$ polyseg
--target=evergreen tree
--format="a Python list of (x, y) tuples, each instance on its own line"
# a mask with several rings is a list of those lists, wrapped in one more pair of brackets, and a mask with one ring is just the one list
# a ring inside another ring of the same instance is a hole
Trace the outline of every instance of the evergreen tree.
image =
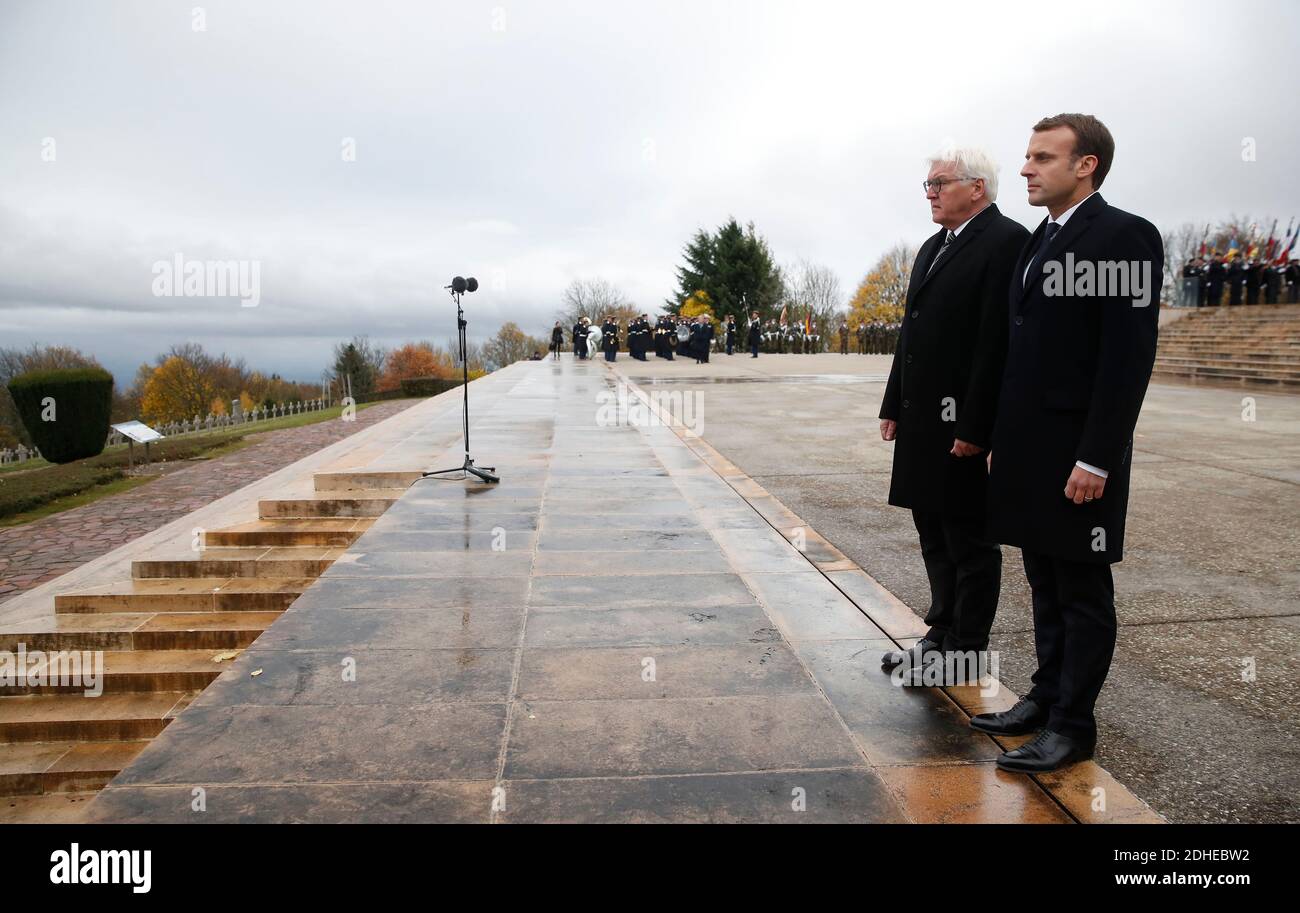
[(732, 217), (713, 234), (702, 230), (697, 232), (683, 251), (684, 264), (678, 268), (678, 288), (676, 297), (666, 302), (666, 311), (680, 315), (682, 304), (697, 292), (704, 292), (710, 301), (713, 315), (722, 322), (731, 314), (742, 327), (748, 318), (748, 311), (757, 310), (762, 320), (775, 315), (781, 299), (783, 288), (781, 273), (765, 240), (758, 236), (752, 222), (744, 229)]

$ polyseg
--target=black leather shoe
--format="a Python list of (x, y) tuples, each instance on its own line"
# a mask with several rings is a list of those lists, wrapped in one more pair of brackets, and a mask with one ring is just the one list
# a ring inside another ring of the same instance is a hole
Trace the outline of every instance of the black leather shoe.
[(972, 666), (971, 657), (967, 654), (951, 651), (931, 650), (924, 653), (910, 654), (910, 664), (894, 668), (892, 674), (898, 677), (897, 683), (905, 687), (950, 687), (977, 683), (983, 671), (978, 665)]
[(932, 640), (923, 638), (906, 651), (892, 651), (884, 653), (881, 659), (882, 668), (892, 669), (906, 662), (912, 665), (916, 665), (921, 656), (927, 653), (940, 650), (942, 645)]
[(1043, 727), (1048, 720), (1048, 711), (1029, 698), (1021, 698), (1009, 711), (979, 714), (971, 718), (970, 727), (994, 735), (1019, 735), (1031, 733)]
[(998, 757), (996, 764), (1001, 769), (1014, 772), (1041, 773), (1052, 771), (1071, 764), (1091, 758), (1095, 748), (1095, 741), (1084, 742), (1044, 729), (1031, 741)]

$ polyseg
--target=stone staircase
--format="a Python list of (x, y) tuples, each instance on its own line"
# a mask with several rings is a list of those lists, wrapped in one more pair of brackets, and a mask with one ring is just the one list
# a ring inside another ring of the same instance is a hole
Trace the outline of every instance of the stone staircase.
[(1286, 391), (1300, 391), (1300, 305), (1289, 304), (1207, 308), (1190, 310), (1186, 316), (1162, 326), (1153, 377), (1157, 381), (1174, 381)]
[(0, 651), (103, 651), (102, 695), (86, 696), (84, 686), (28, 682), (0, 687), (0, 823), (75, 821), (80, 807), (138, 755), (226, 666), (214, 658), (247, 647), (402, 494), (419, 473), (317, 473), (311, 497), (258, 501), (258, 520), (204, 533), (204, 548), (191, 559), (134, 560), (130, 581), (57, 596), (50, 616), (37, 621), (0, 627)]

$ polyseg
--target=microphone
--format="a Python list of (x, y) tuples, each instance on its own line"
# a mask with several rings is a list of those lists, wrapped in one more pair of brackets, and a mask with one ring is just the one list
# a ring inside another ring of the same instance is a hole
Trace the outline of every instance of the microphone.
[(471, 277), (467, 279), (458, 276), (453, 279), (451, 284), (443, 287), (451, 290), (456, 294), (462, 294), (466, 292), (472, 292), (476, 291), (479, 285), (475, 277)]

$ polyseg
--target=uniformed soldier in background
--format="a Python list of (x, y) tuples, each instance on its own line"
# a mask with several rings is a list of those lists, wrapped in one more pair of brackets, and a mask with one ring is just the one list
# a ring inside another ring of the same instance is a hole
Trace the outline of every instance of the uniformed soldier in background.
[(1242, 304), (1242, 295), (1244, 280), (1244, 267), (1239, 258), (1234, 258), (1225, 267), (1225, 281), (1229, 291), (1228, 306), (1238, 306)]
[(1282, 281), (1287, 268), (1286, 265), (1270, 264), (1267, 268), (1264, 275), (1265, 287), (1265, 304), (1276, 304), (1280, 302)]
[(1289, 303), (1300, 303), (1300, 261), (1291, 258), (1286, 268), (1286, 277), (1288, 284), (1288, 292), (1287, 299)]
[(1197, 291), (1195, 304), (1199, 307), (1203, 305), (1204, 294), (1201, 290), (1201, 286), (1204, 272), (1203, 262), (1198, 258), (1194, 258), (1185, 265), (1183, 272), (1184, 279), (1192, 279), (1196, 280)]
[(1264, 265), (1256, 258), (1248, 262), (1244, 279), (1245, 291), (1245, 300), (1247, 305), (1257, 305), (1259, 301)]
[(840, 347), (840, 353), (843, 355), (848, 354), (849, 329), (847, 323), (842, 321), (839, 329)]
[(615, 362), (618, 349), (618, 326), (612, 316), (607, 316), (601, 328), (602, 335), (601, 346), (607, 362)]
[(692, 357), (690, 346), (692, 328), (693, 324), (684, 318), (680, 318), (677, 323), (676, 353), (681, 356), (686, 357)]
[(762, 323), (759, 319), (757, 311), (752, 311), (750, 317), (747, 328), (747, 343), (751, 353), (751, 357), (757, 358), (763, 335), (763, 327)]
[(1226, 268), (1221, 258), (1216, 255), (1210, 261), (1207, 272), (1209, 282), (1207, 296), (1207, 305), (1213, 307), (1218, 307), (1221, 303), (1223, 286), (1226, 278)]
[(671, 315), (660, 315), (655, 330), (655, 350), (658, 357), (673, 360), (673, 351), (676, 340), (676, 323)]
[(727, 315), (727, 322), (725, 328), (725, 339), (726, 355), (733, 355), (736, 340), (737, 330), (734, 315)]

